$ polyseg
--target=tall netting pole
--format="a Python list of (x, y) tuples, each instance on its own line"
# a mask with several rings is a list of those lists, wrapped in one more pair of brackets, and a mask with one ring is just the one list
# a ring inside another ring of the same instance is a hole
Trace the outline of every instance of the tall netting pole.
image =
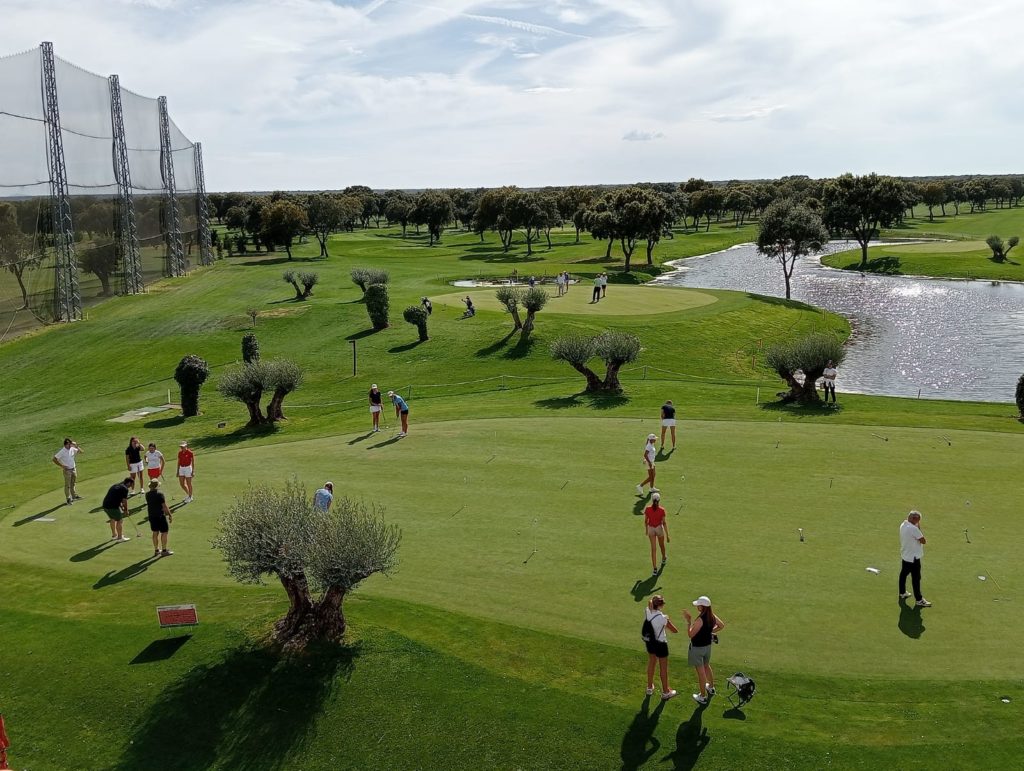
[(124, 290), (126, 294), (140, 294), (143, 290), (142, 267), (130, 171), (125, 134), (119, 79), (118, 75), (112, 75), (108, 78), (110, 93), (111, 117), (113, 140), (113, 162), (118, 194), (118, 233), (117, 242), (123, 270)]
[(211, 246), (211, 237), (209, 224), (208, 205), (205, 183), (202, 154), (202, 147), (200, 142), (196, 142), (193, 147), (196, 182), (196, 207), (199, 235), (200, 257), (202, 265), (210, 265), (213, 261)]
[(186, 274), (184, 253), (175, 183), (174, 167), (170, 135), (170, 124), (166, 97), (161, 95), (158, 99), (160, 129), (161, 163), (166, 205), (165, 222), (167, 233), (169, 256), (168, 273), (173, 277), (183, 276)]
[(57, 96), (56, 73), (52, 42), (42, 42), (41, 47), (45, 122), (47, 133), (47, 157), (53, 214), (52, 219), (53, 238), (55, 253), (55, 319), (67, 322), (82, 319), (82, 309), (77, 260), (74, 243), (74, 232)]

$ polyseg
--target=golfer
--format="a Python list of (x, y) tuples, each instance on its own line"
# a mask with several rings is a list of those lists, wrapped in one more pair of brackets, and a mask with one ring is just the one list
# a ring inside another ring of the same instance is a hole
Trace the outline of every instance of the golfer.
[(660, 545), (662, 569), (667, 561), (666, 546), (666, 541), (670, 542), (665, 509), (660, 504), (661, 496), (660, 492), (654, 492), (652, 496), (652, 503), (644, 511), (644, 520), (645, 532), (650, 541), (650, 549), (652, 568), (652, 575), (657, 576), (659, 572), (659, 566), (656, 560), (656, 543)]
[(325, 512), (329, 511), (333, 501), (333, 483), (329, 481), (324, 483), (323, 487), (317, 490), (314, 495), (313, 504), (316, 509)]
[(674, 626), (669, 618), (662, 611), (665, 601), (662, 595), (653, 595), (645, 610), (645, 621), (649, 623), (652, 629), (649, 638), (645, 638), (646, 649), (648, 654), (646, 694), (650, 696), (655, 692), (653, 683), (655, 666), (657, 664), (660, 676), (662, 690), (661, 695), (662, 700), (668, 700), (676, 696), (677, 692), (669, 687), (668, 678), (668, 659), (669, 653), (666, 630), (676, 634), (679, 630)]
[(823, 372), (823, 379), (822, 381), (824, 393), (824, 402), (827, 403), (829, 395), (831, 394), (833, 405), (836, 401), (835, 388), (835, 382), (837, 374), (837, 370), (832, 360), (829, 360), (827, 366)]
[(557, 296), (560, 297), (564, 295), (565, 289), (565, 274), (561, 272), (557, 274), (556, 279)]
[(607, 273), (603, 273), (600, 275), (601, 283), (601, 296), (603, 299), (606, 295), (606, 291), (608, 282), (608, 277)]
[(569, 290), (571, 282), (570, 275), (568, 271), (563, 271), (564, 281), (564, 291), (566, 294)]
[(152, 534), (152, 539), (154, 550), (154, 557), (172, 556), (174, 552), (168, 549), (168, 538), (170, 524), (173, 520), (173, 516), (166, 502), (165, 495), (159, 490), (160, 482), (157, 478), (149, 482), (149, 490), (146, 494), (147, 513)]
[(157, 448), (156, 443), (149, 443), (145, 458), (148, 477), (152, 480), (162, 477), (165, 464), (165, 460), (163, 454)]
[(129, 516), (128, 499), (131, 490), (134, 485), (133, 479), (129, 476), (120, 483), (115, 484), (109, 488), (102, 502), (102, 508), (107, 515), (111, 533), (111, 540), (128, 542), (132, 539), (123, 536), (123, 519)]
[(466, 306), (466, 309), (464, 313), (463, 318), (467, 318), (475, 316), (475, 308), (471, 298), (467, 295), (463, 301)]
[(599, 273), (594, 279), (593, 284), (592, 299), (591, 304), (599, 302), (601, 295), (601, 277)]
[(428, 297), (421, 297), (421, 305), (423, 309), (427, 312), (428, 316), (432, 314), (432, 304)]
[(393, 391), (389, 391), (388, 395), (395, 408), (396, 414), (396, 418), (400, 418), (401, 424), (401, 430), (398, 437), (406, 437), (408, 432), (408, 423), (409, 407), (403, 398)]
[(193, 498), (193, 479), (195, 475), (195, 467), (194, 454), (189, 447), (187, 441), (181, 443), (177, 458), (177, 470), (176, 474), (180, 486), (185, 493), (185, 497), (182, 502), (186, 504), (192, 502)]
[(125, 451), (126, 465), (130, 475), (133, 480), (138, 476), (138, 487), (131, 494), (144, 493), (144, 486), (143, 473), (144, 465), (142, 457), (143, 447), (140, 440), (136, 436), (132, 436), (128, 445)]
[(372, 433), (379, 432), (379, 422), (382, 409), (382, 395), (378, 388), (378, 384), (372, 384), (368, 394), (369, 409), (372, 421)]
[(902, 562), (901, 570), (899, 576), (899, 599), (910, 598), (911, 593), (906, 591), (906, 579), (909, 574), (911, 578), (916, 607), (929, 607), (933, 605), (923, 597), (921, 590), (921, 564), (923, 557), (926, 540), (920, 528), (922, 514), (916, 510), (912, 510), (901, 524), (900, 529), (900, 539)]
[(75, 456), (82, 451), (79, 445), (70, 438), (66, 437), (63, 442), (63, 446), (52, 458), (53, 463), (62, 469), (64, 481), (64, 491), (67, 504), (71, 505), (76, 500), (82, 499), (77, 492), (76, 486), (77, 478), (77, 469)]
[(673, 404), (672, 400), (668, 400), (661, 406), (661, 449), (664, 450), (665, 446), (665, 441), (666, 429), (671, 429), (672, 450), (676, 449), (676, 409)]
[(693, 699), (700, 705), (706, 705), (710, 697), (716, 694), (713, 671), (710, 664), (711, 656), (711, 646), (716, 639), (714, 635), (725, 626), (724, 622), (714, 614), (709, 597), (701, 595), (692, 603), (698, 610), (698, 616), (694, 619), (685, 608), (683, 614), (687, 621), (690, 644), (688, 655), (689, 664), (695, 669), (700, 692), (693, 694)]
[(647, 475), (643, 481), (636, 486), (637, 494), (643, 496), (644, 494), (643, 485), (648, 484), (652, 493), (654, 491), (656, 470), (655, 467), (656, 448), (655, 443), (657, 436), (653, 433), (648, 435), (647, 441), (643, 453), (643, 463), (647, 470)]

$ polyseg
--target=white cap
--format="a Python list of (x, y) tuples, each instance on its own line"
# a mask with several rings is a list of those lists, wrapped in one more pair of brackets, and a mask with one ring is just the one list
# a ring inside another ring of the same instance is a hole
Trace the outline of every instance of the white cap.
[(324, 483), (324, 488), (333, 490), (333, 483), (330, 481), (328, 481)]
[(179, 446), (183, 448), (187, 448), (188, 446), (188, 442), (186, 441), (182, 441)]
[(378, 385), (374, 383), (374, 384), (371, 385), (371, 389), (378, 389)]
[(657, 436), (655, 434), (651, 433), (647, 437), (649, 441), (658, 439), (657, 438)]
[(698, 607), (711, 607), (711, 602), (709, 597), (702, 595), (695, 600), (692, 604)]
[(661, 497), (661, 496), (660, 492), (654, 492), (652, 496), (652, 501), (656, 502), (660, 501)]
[(395, 392), (393, 391), (389, 391), (388, 394), (389, 398), (390, 397), (395, 395)]

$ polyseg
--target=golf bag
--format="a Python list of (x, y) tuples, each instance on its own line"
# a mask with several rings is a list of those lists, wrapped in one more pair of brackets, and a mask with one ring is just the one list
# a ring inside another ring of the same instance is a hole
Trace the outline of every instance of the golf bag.
[(727, 679), (728, 687), (727, 698), (734, 708), (740, 708), (750, 701), (756, 693), (756, 686), (754, 680), (748, 677), (740, 671)]

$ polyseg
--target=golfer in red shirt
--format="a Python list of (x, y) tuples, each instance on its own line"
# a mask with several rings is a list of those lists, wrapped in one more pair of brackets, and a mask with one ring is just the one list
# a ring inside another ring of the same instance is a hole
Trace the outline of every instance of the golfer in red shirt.
[(654, 577), (659, 574), (659, 568), (656, 558), (656, 541), (660, 546), (662, 558), (661, 565), (662, 569), (667, 561), (666, 546), (666, 541), (670, 542), (666, 514), (666, 510), (660, 506), (660, 492), (654, 492), (652, 496), (652, 504), (644, 510), (644, 522), (645, 532), (650, 541), (650, 552)]
[(186, 495), (183, 501), (186, 504), (192, 502), (193, 498), (193, 485), (192, 481), (195, 475), (194, 454), (190, 449), (187, 442), (182, 442), (178, 453), (177, 462), (177, 475), (180, 486)]

